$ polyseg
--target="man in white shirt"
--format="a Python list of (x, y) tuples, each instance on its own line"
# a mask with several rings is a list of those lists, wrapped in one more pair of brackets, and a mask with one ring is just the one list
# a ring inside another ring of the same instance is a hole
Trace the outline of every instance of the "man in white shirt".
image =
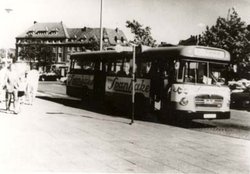
[(32, 70), (29, 71), (27, 75), (27, 94), (28, 102), (31, 106), (32, 105), (34, 100), (36, 96), (38, 86), (39, 76), (39, 72), (34, 68), (36, 67), (32, 67)]

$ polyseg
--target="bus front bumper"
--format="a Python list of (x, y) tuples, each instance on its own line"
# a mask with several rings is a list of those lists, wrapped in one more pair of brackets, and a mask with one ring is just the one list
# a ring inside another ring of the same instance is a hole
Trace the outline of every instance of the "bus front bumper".
[(230, 117), (230, 111), (228, 112), (195, 112), (179, 111), (175, 111), (176, 116), (181, 117), (183, 117), (189, 119), (229, 119)]

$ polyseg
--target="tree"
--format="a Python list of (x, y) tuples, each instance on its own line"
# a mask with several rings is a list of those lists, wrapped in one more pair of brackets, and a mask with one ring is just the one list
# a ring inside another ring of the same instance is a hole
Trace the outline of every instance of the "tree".
[(45, 45), (40, 45), (38, 48), (39, 52), (38, 50), (37, 58), (39, 66), (42, 65), (40, 66), (44, 66), (49, 65), (53, 63), (52, 56), (53, 58), (53, 50), (51, 46)]
[(33, 62), (38, 62), (38, 66), (44, 66), (49, 65), (53, 63), (52, 56), (53, 58), (53, 51), (51, 46), (49, 46), (41, 44), (29, 44), (22, 47), (21, 48), (20, 53), (19, 51), (19, 56), (21, 60), (24, 60), (30, 63), (30, 66), (32, 66)]
[(136, 44), (140, 44), (150, 46), (155, 46), (156, 39), (155, 41), (151, 35), (151, 28), (147, 26), (144, 29), (143, 27), (140, 23), (135, 20), (131, 21), (133, 22), (129, 21), (126, 21), (126, 27), (131, 29), (131, 31), (135, 36), (134, 35), (134, 40)]
[(250, 52), (248, 48), (249, 46), (249, 42), (246, 37), (250, 34), (248, 29), (246, 23), (241, 20), (234, 8), (231, 9), (229, 9), (227, 18), (219, 17), (218, 18), (215, 25), (210, 27), (206, 26), (206, 30), (202, 35), (200, 41), (200, 45), (211, 46), (215, 47), (222, 48), (229, 51), (231, 55), (232, 63), (238, 65), (250, 63), (247, 54)]
[(23, 60), (29, 61), (31, 67), (32, 63), (33, 62), (37, 59), (38, 52), (39, 54), (39, 49), (38, 45), (34, 45), (30, 44), (31, 45), (26, 45), (21, 47), (21, 49), (19, 53), (20, 59)]

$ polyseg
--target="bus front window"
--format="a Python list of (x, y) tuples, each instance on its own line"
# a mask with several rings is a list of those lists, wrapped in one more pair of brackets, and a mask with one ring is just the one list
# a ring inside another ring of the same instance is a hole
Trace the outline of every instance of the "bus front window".
[(224, 64), (220, 64), (204, 62), (180, 61), (180, 66), (178, 66), (177, 73), (177, 82), (186, 83), (196, 83), (212, 85), (222, 85), (224, 84), (226, 79), (225, 77), (226, 67)]

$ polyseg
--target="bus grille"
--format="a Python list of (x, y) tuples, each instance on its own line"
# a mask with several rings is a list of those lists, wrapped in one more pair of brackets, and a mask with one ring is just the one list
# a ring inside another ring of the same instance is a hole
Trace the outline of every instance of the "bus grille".
[(196, 107), (208, 107), (221, 108), (223, 103), (223, 97), (218, 95), (198, 95), (200, 96), (196, 96), (195, 99), (195, 103)]

